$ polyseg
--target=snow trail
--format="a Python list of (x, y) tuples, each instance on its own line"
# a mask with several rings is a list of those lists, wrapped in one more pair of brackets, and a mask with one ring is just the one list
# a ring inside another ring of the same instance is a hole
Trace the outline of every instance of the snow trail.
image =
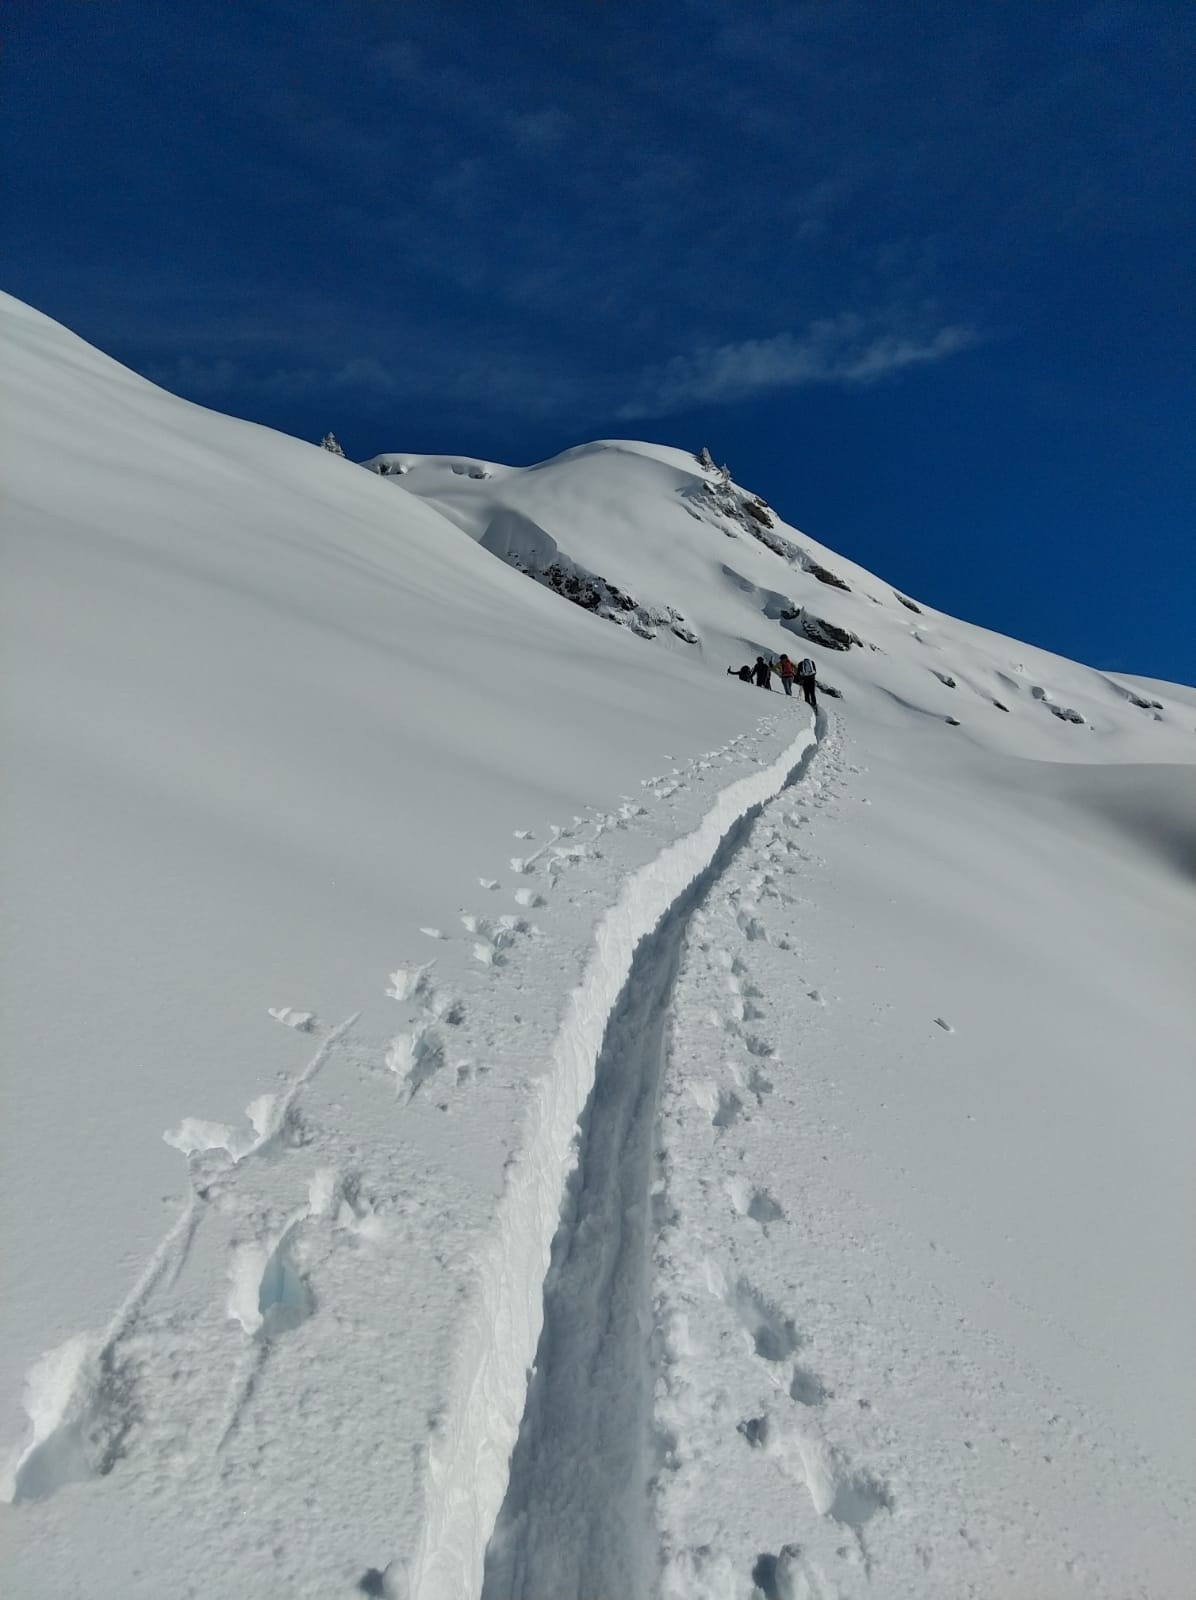
[[(560, 1600), (597, 1594), (642, 1595), (653, 1590), (658, 1562), (647, 1489), (659, 1455), (652, 1433), (652, 1319), (649, 1291), (649, 1263), (657, 1202), (654, 1184), (657, 1093), (667, 1054), (673, 993), (682, 951), (695, 912), (709, 896), (745, 842), (764, 804), (755, 804), (727, 831), (712, 859), (638, 945), (625, 986), (611, 1012), (596, 1067), (593, 1090), (579, 1124), (577, 1165), (571, 1175), (544, 1287), (544, 1322), (505, 1499), (486, 1556), (483, 1600), (534, 1600), (549, 1593)], [(810, 744), (782, 787), (800, 781), (818, 745)]]
[(534, 1079), (534, 1097), (515, 1159), (508, 1166), (491, 1250), (479, 1263), (479, 1286), (456, 1357), (452, 1400), (438, 1423), (436, 1442), (429, 1456), (429, 1495), (418, 1546), (403, 1576), (413, 1600), (479, 1595), (483, 1586), (485, 1555), (509, 1486), (510, 1465), (527, 1399), (528, 1379), (544, 1322), (544, 1288), (569, 1175), (576, 1164), (576, 1130), (591, 1093), (606, 1031), (639, 947), (691, 885), (706, 872), (729, 833), (794, 779), (818, 739), (808, 723), (778, 758), (722, 789), (698, 826), (624, 881), (617, 900), (597, 922), (584, 972), (565, 1005), (546, 1069)]

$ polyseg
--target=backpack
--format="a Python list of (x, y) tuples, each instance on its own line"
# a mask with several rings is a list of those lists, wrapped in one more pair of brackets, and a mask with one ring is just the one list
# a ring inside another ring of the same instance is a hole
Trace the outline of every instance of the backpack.
[(814, 661), (807, 657), (802, 660), (798, 668), (798, 676), (814, 679), (816, 675), (816, 667)]

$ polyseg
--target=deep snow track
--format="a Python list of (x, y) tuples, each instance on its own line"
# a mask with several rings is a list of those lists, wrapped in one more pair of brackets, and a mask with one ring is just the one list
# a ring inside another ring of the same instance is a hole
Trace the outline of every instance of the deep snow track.
[[(655, 1589), (658, 1562), (647, 1494), (657, 1448), (651, 1435), (652, 1362), (648, 1267), (653, 1224), (657, 1092), (667, 1048), (673, 991), (683, 944), (695, 912), (720, 881), (763, 807), (764, 801), (748, 810), (728, 831), (707, 868), (689, 885), (636, 950), (631, 972), (608, 1021), (589, 1101), (579, 1124), (578, 1161), (570, 1180), (545, 1282), (543, 1327), (504, 1504), (487, 1552), (483, 1600), (581, 1600), (595, 1596), (646, 1596)], [(811, 744), (785, 782), (798, 782), (818, 746)]]

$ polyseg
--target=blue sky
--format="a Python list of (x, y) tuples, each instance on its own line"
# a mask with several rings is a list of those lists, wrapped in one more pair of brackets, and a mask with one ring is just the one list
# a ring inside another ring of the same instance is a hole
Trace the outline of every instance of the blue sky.
[(180, 0), (12, 1), (3, 67), (6, 286), (138, 370), (198, 401), (314, 439), (331, 427), (358, 459), (382, 449), (456, 451), (525, 464), (590, 437), (633, 436), (710, 449), (796, 525), (943, 609), (1095, 663), (1196, 682), (1192, 257), (1196, 8), (1185, 1), (663, 0), (486, 0)]

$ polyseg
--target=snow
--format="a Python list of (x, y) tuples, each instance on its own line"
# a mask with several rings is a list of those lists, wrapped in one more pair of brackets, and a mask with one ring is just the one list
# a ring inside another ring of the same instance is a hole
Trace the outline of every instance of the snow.
[[(1084, 667), (944, 616), (823, 547), (680, 450), (621, 440), (585, 445), (532, 468), (400, 453), (356, 464), (166, 395), (17, 301), (3, 298), (6, 755), (3, 1207), (9, 1292), (0, 1311), (0, 1515), (11, 1595), (373, 1594), (421, 1600), (516, 1597), (1182, 1596), (1187, 1590), (1196, 1413), (1191, 1070), (1196, 690)], [(815, 740), (805, 705), (743, 686), (724, 669), (784, 649), (811, 657), (842, 699), (823, 698)]]

